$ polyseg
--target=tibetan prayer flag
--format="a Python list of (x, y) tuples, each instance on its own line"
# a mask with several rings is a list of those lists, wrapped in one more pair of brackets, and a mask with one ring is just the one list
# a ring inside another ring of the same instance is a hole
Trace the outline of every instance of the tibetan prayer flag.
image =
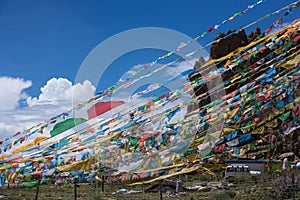
[(69, 119), (68, 119), (64, 121), (57, 123), (50, 132), (51, 137), (53, 137), (59, 134), (76, 126), (82, 123), (87, 121), (86, 119), (82, 118), (71, 118)]

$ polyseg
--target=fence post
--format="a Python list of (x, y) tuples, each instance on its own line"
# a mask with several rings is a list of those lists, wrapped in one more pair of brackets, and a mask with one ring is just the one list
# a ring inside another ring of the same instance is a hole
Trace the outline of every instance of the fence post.
[(101, 190), (103, 194), (104, 192), (104, 175), (103, 174), (101, 178), (102, 178), (101, 186)]
[(39, 179), (37, 184), (36, 193), (35, 200), (38, 200), (39, 189), (40, 183), (40, 179)]
[(160, 200), (163, 200), (162, 189), (162, 180), (160, 180), (159, 183), (159, 188), (160, 196)]
[(295, 178), (294, 169), (292, 172), (292, 199), (295, 200)]
[(77, 200), (77, 186), (76, 181), (77, 183), (77, 179), (75, 176), (74, 181), (74, 200)]
[(178, 180), (176, 182), (176, 193), (182, 192), (183, 177), (182, 175), (179, 175)]

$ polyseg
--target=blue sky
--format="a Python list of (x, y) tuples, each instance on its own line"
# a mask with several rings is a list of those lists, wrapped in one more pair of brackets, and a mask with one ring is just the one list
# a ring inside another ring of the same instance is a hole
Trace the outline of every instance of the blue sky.
[[(73, 86), (76, 74), (84, 59), (99, 43), (116, 34), (126, 30), (142, 27), (163, 27), (178, 31), (192, 37), (196, 36), (233, 15), (235, 13), (241, 11), (256, 1), (236, 0), (222, 0), (200, 1), (195, 0), (179, 1), (173, 1), (169, 0), (163, 1), (154, 0), (150, 1), (119, 1), (111, 0), (103, 1), (29, 0), (25, 1), (9, 0), (0, 0), (0, 77), (5, 78), (0, 87), (0, 99), (6, 99), (14, 88), (12, 84), (16, 84), (17, 94), (12, 95), (13, 100), (1, 101), (0, 109), (8, 116), (13, 116), (7, 119), (0, 119), (0, 132), (6, 133), (14, 130), (13, 125), (18, 117), (9, 114), (18, 113), (23, 116), (25, 126), (42, 116), (29, 117), (19, 111), (27, 107), (26, 99), (40, 97), (42, 88), (46, 89), (47, 82), (53, 78), (57, 79), (52, 81), (53, 85), (52, 89), (58, 86), (58, 78), (66, 78), (70, 82), (59, 80), (67, 89)], [(144, 50), (130, 53), (122, 57), (111, 65), (106, 72), (97, 89), (87, 84), (80, 89), (93, 88), (87, 95), (114, 84), (126, 71), (136, 65), (153, 61), (156, 57), (162, 55), (163, 51), (155, 50)], [(292, 2), (292, 0), (268, 0), (246, 14), (226, 24), (199, 41), (202, 46), (211, 41), (220, 32), (226, 32), (232, 29), (237, 29), (251, 22)], [(277, 15), (261, 22), (250, 29), (254, 29), (257, 25), (264, 30), (280, 16)], [(284, 20), (289, 21), (299, 16), (299, 9), (295, 11)], [(44, 106), (39, 104), (40, 107), (32, 108), (37, 114)], [(17, 100), (17, 104), (5, 105)], [(42, 98), (47, 98), (46, 92)], [(51, 95), (50, 89), (46, 91)]]

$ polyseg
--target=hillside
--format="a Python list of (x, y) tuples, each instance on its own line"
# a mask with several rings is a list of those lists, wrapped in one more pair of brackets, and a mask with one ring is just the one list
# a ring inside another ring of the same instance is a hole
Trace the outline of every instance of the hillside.
[[(221, 34), (215, 39), (216, 43), (211, 46), (210, 57), (215, 58), (201, 64), (198, 63), (193, 67), (201, 71), (190, 74), (189, 78), (191, 82), (201, 79), (202, 73), (215, 74), (207, 70), (214, 67), (214, 70), (218, 70), (225, 85), (217, 84), (218, 88), (214, 87), (208, 88), (202, 84), (194, 87), (194, 93), (197, 100), (196, 105), (190, 106), (190, 113), (196, 108), (204, 119), (201, 132), (199, 132), (194, 145), (201, 153), (206, 152), (204, 157), (212, 155), (210, 162), (221, 162), (225, 159), (238, 158), (269, 159), (282, 159), (285, 153), (289, 153), (289, 159), (299, 160), (300, 139), (299, 134), (299, 92), (299, 46), (300, 32), (295, 22), (292, 26), (286, 27), (272, 34), (266, 35), (258, 29), (247, 36), (243, 30), (229, 32), (225, 34)], [(220, 96), (222, 92), (226, 94), (221, 101), (211, 101), (210, 95)], [(214, 86), (218, 77), (211, 77), (205, 84)], [(212, 127), (220, 127), (216, 132)], [(204, 139), (208, 137), (213, 137), (210, 141)], [(219, 40), (220, 36), (227, 39)]]
[[(180, 88), (160, 96), (135, 108), (134, 112), (122, 111), (110, 118), (98, 118), (104, 111), (98, 110), (87, 118), (74, 118), (69, 115), (73, 110), (59, 115), (37, 125), (3, 142), (3, 152), (1, 152), (1, 184), (15, 184), (19, 186), (33, 187), (40, 181), (44, 184), (61, 184), (62, 179), (72, 182), (76, 181), (81, 183), (101, 181), (110, 182), (122, 182), (122, 184), (145, 184), (184, 174), (198, 173), (216, 177), (216, 172), (222, 171), (226, 160), (239, 159), (243, 158), (268, 161), (268, 170), (272, 167), (271, 163), (288, 157), (290, 161), (298, 161), (300, 156), (299, 118), (300, 114), (300, 74), (299, 65), (300, 19), (270, 34), (257, 29), (248, 35), (242, 30), (220, 33), (215, 39), (210, 48), (210, 57), (207, 61), (201, 56), (193, 68), (186, 71), (189, 81)], [(100, 102), (102, 96), (91, 99), (73, 109), (91, 106), (88, 110), (95, 109), (100, 104), (108, 105), (104, 112), (115, 107), (122, 106), (124, 102), (105, 103)], [(185, 93), (191, 93), (193, 97), (169, 109), (162, 109), (165, 104), (172, 102)], [(170, 119), (186, 106), (188, 110), (183, 119), (171, 123)], [(111, 86), (105, 95), (111, 94), (116, 88)], [(25, 140), (33, 134), (39, 135), (30, 141)], [(43, 133), (48, 129), (50, 138)], [(154, 113), (149, 117), (150, 112)]]

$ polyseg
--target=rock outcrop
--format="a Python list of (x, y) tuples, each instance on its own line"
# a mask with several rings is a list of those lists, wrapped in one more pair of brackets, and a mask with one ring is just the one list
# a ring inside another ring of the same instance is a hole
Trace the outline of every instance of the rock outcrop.
[(222, 57), (235, 50), (239, 47), (245, 46), (245, 45), (249, 44), (248, 39), (248, 37), (244, 30), (237, 31), (239, 32), (237, 34), (235, 30), (233, 31), (229, 31), (225, 34), (223, 33), (219, 33), (217, 37), (213, 40), (218, 42), (213, 43), (210, 49), (210, 58), (212, 59), (216, 59)]
[[(283, 159), (287, 154), (289, 160), (299, 160), (300, 156), (300, 104), (299, 100), (300, 96), (300, 81), (299, 74), (295, 73), (298, 69), (299, 65), (299, 57), (300, 31), (296, 29), (292, 32), (283, 29), (276, 35), (277, 39), (266, 37), (257, 43), (252, 43), (265, 36), (260, 29), (258, 27), (248, 35), (242, 29), (238, 32), (233, 30), (226, 33), (219, 33), (210, 49), (210, 60), (206, 62), (202, 57), (195, 63), (194, 67), (197, 71), (190, 74), (188, 78), (192, 83), (196, 80), (205, 79), (205, 83), (198, 81), (202, 84), (195, 84), (192, 94), (197, 101), (189, 105), (187, 110), (189, 114), (199, 109), (199, 114), (203, 119), (204, 126), (198, 131), (199, 141), (204, 141), (207, 127), (213, 128), (218, 126), (215, 122), (211, 123), (211, 119), (218, 119), (214, 113), (219, 112), (226, 116), (226, 120), (224, 124), (222, 133), (226, 138), (220, 137), (212, 151), (221, 160), (239, 157), (262, 159)], [(217, 96), (220, 100), (217, 104), (210, 99), (211, 94)], [(223, 82), (219, 84), (217, 77), (213, 74), (219, 74)], [(249, 48), (241, 50), (237, 49), (249, 44)], [(218, 106), (227, 108), (220, 112), (218, 109)], [(205, 146), (200, 142), (200, 153)], [(246, 136), (249, 136), (250, 140), (242, 141)], [(223, 89), (211, 86), (218, 86), (223, 84)], [(243, 155), (239, 154), (241, 149), (245, 150)], [(281, 91), (281, 88), (286, 88), (280, 93), (275, 91)], [(229, 151), (237, 153), (228, 154)], [(286, 76), (287, 72), (291, 75)], [(245, 107), (248, 111), (244, 112)], [(260, 134), (251, 134), (254, 132)], [(273, 88), (272, 92), (269, 88)]]

